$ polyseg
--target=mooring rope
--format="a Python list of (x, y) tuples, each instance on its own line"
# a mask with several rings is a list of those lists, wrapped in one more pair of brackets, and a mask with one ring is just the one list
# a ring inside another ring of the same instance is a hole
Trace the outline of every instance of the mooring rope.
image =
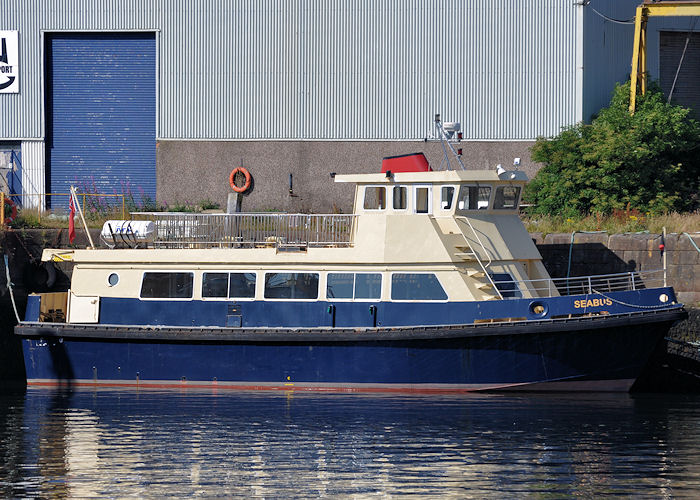
[(4, 256), (4, 261), (6, 274), (7, 288), (8, 288), (15, 316), (18, 324), (22, 322), (21, 321), (17, 309), (13, 292), (12, 285), (13, 285), (11, 281), (9, 268), (8, 257), (6, 253)]
[(700, 249), (693, 239), (691, 235), (689, 233), (685, 232), (681, 233), (685, 235), (689, 238), (689, 239), (691, 243), (700, 254)]
[(663, 304), (651, 306), (648, 306), (636, 304), (632, 304), (624, 302), (609, 296), (597, 290), (593, 289), (592, 291), (596, 294), (600, 295), (618, 304), (630, 307), (644, 309), (658, 309), (668, 307), (668, 304)]

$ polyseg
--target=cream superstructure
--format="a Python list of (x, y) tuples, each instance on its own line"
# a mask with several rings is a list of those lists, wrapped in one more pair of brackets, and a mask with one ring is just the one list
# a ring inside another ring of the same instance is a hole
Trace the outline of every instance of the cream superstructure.
[[(316, 247), (309, 245), (293, 249), (281, 248), (271, 237), (250, 248), (217, 248), (216, 243), (204, 248), (132, 248), (75, 250), (44, 250), (43, 260), (70, 260), (74, 264), (71, 288), (71, 303), (86, 302), (88, 308), (95, 306), (92, 301), (101, 297), (138, 298), (144, 271), (173, 271), (186, 270), (194, 272), (194, 300), (201, 299), (202, 273), (206, 271), (312, 271), (320, 274), (319, 300), (325, 300), (325, 280), (328, 272), (366, 272), (383, 273), (381, 300), (390, 300), (390, 273), (435, 273), (446, 293), (448, 301), (480, 301), (502, 298), (493, 278), (516, 282), (519, 296), (524, 298), (537, 296), (538, 292), (527, 282), (549, 279), (539, 253), (519, 218), (517, 208), (526, 176), (520, 171), (503, 172), (499, 175), (494, 171), (431, 171), (416, 173), (391, 173), (335, 176), (335, 182), (356, 183), (353, 223), (347, 244)], [(254, 300), (263, 300), (262, 280), (258, 279)]]

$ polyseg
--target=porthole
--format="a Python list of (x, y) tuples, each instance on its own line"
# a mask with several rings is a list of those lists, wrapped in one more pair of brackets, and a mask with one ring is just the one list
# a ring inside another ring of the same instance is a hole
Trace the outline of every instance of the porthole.
[(111, 273), (108, 277), (108, 285), (112, 287), (117, 285), (119, 281), (119, 275), (116, 273)]
[(544, 317), (548, 314), (548, 309), (546, 305), (540, 302), (532, 302), (529, 306), (529, 310), (530, 314), (539, 318)]
[(661, 294), (659, 297), (660, 302), (665, 303), (669, 301), (669, 297), (668, 295), (664, 293), (665, 294)]

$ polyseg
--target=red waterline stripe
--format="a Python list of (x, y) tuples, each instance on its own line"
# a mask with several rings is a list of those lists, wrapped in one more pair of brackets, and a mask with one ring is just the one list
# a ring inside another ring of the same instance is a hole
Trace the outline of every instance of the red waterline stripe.
[(102, 382), (98, 383), (80, 382), (27, 381), (27, 386), (40, 387), (94, 387), (164, 389), (211, 389), (257, 391), (315, 392), (344, 393), (406, 393), (429, 394), (452, 393), (466, 393), (510, 387), (514, 385), (499, 386), (480, 388), (423, 388), (401, 387), (357, 387), (329, 386), (321, 387), (307, 386), (249, 385), (227, 384), (222, 385), (215, 383), (180, 383), (176, 382), (171, 384), (157, 383), (132, 383)]

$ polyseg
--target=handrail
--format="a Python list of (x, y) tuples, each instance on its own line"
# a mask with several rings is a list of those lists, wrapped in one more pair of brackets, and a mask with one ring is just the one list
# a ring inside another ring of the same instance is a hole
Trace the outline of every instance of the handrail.
[(488, 259), (488, 264), (484, 265), (481, 259), (477, 253), (471, 246), (471, 245), (464, 235), (463, 236), (465, 240), (471, 249), (476, 259), (489, 282), (498, 295), (500, 299), (503, 299), (503, 296), (493, 280), (487, 269), (492, 263), (492, 259), (489, 253), (486, 249), (477, 233), (470, 222), (468, 217), (456, 217), (456, 220), (460, 220), (464, 219), (469, 226), (477, 241), (481, 246), (485, 254)]
[(528, 290), (538, 295), (545, 291), (547, 296), (552, 296), (552, 288), (556, 289), (560, 295), (596, 294), (600, 292), (631, 291), (663, 285), (663, 269), (658, 270), (640, 271), (599, 275), (568, 277), (570, 278), (545, 278), (530, 280), (498, 280), (496, 284), (512, 284), (517, 291)]
[(206, 248), (210, 247), (233, 248), (274, 247), (274, 248), (303, 249), (310, 247), (345, 247), (352, 246), (356, 216), (344, 214), (313, 215), (305, 214), (260, 213), (206, 214), (172, 212), (132, 212), (132, 218), (146, 218), (155, 224), (154, 246), (162, 248)]

